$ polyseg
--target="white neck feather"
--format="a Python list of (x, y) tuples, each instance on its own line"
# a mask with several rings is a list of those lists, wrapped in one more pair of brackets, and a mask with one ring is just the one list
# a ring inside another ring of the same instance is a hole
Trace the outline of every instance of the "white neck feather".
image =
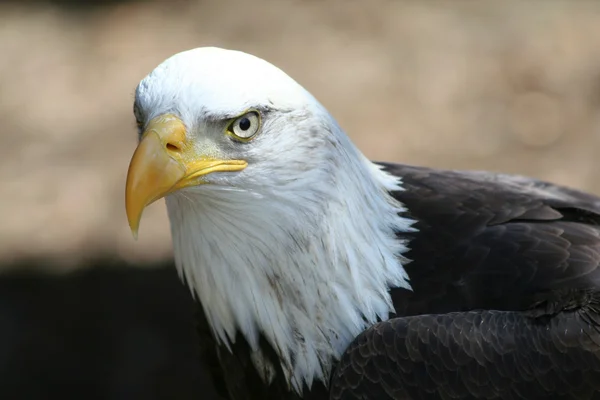
[(271, 372), (259, 353), (258, 338), (262, 333), (278, 354), (288, 383), (300, 393), (304, 382), (309, 388), (315, 378), (327, 383), (333, 364), (357, 335), (379, 318), (385, 320), (394, 310), (388, 290), (391, 286), (409, 288), (401, 254), (408, 249), (395, 232), (414, 231), (411, 225), (414, 221), (399, 216), (404, 208), (387, 193), (391, 190), (402, 190), (398, 179), (382, 171), (358, 152), (348, 141), (341, 146), (336, 146), (341, 167), (306, 171), (297, 179), (277, 183), (276, 187), (258, 184), (240, 189), (215, 185), (203, 185), (175, 193), (166, 198), (172, 230), (176, 264), (202, 305), (218, 340), (228, 346), (235, 340), (236, 331), (240, 331), (256, 353), (255, 363), (267, 381)]

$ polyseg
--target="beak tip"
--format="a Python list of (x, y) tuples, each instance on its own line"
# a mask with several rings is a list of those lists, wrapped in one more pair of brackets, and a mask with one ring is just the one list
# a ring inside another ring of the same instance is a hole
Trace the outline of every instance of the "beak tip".
[(130, 208), (128, 203), (126, 207), (127, 218), (129, 227), (132, 235), (135, 241), (136, 239), (137, 242), (139, 228), (141, 217), (141, 212), (131, 212)]
[(138, 238), (138, 234), (139, 228), (140, 218), (136, 218), (138, 219), (129, 219), (129, 225), (131, 233), (135, 241), (136, 240), (137, 242)]

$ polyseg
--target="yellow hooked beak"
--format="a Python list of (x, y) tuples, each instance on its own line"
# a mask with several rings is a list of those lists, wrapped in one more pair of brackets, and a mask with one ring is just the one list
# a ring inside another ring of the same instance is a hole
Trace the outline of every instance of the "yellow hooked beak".
[(130, 162), (126, 184), (126, 210), (128, 221), (134, 237), (136, 238), (143, 210), (153, 202), (175, 191), (186, 187), (198, 185), (203, 183), (201, 177), (210, 173), (220, 171), (241, 171), (247, 166), (247, 162), (243, 160), (221, 160), (196, 154), (193, 144), (186, 139), (186, 130), (182, 121), (176, 116), (169, 114), (165, 114), (150, 121)]

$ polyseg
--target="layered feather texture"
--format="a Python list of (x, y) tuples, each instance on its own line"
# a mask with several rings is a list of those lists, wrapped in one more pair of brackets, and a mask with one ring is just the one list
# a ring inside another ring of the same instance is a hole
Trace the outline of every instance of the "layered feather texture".
[(404, 243), (396, 237), (395, 232), (410, 230), (411, 221), (398, 215), (404, 209), (387, 195), (387, 190), (398, 190), (397, 182), (357, 156), (355, 163), (340, 169), (322, 168), (308, 171), (273, 185), (258, 183), (239, 188), (203, 185), (168, 196), (167, 201), (177, 265), (200, 301), (217, 337), (224, 343), (234, 340), (237, 329), (243, 334), (254, 350), (258, 351), (259, 332), (264, 335), (280, 357), (288, 380), (298, 391), (304, 382), (310, 387), (314, 378), (327, 382), (333, 361), (339, 358), (346, 347), (365, 328), (394, 311), (388, 291), (390, 287), (409, 287), (400, 255), (407, 250)]

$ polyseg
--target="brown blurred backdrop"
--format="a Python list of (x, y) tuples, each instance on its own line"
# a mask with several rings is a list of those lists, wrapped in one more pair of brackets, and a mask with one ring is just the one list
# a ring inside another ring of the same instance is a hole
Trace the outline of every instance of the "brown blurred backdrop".
[[(329, 109), (364, 153), (373, 159), (452, 168), (485, 169), (532, 176), (600, 193), (596, 152), (600, 143), (600, 3), (582, 0), (494, 1), (275, 0), (71, 1), (0, 1), (0, 236), (0, 395), (11, 392), (11, 398), (48, 398), (55, 394), (96, 392), (97, 398), (163, 398), (156, 385), (166, 390), (166, 398), (210, 398), (195, 358), (189, 294), (178, 282), (170, 263), (170, 235), (162, 200), (145, 211), (138, 242), (131, 238), (124, 212), (124, 183), (128, 162), (136, 140), (132, 107), (133, 91), (139, 80), (169, 55), (190, 48), (209, 45), (243, 50), (264, 58), (282, 68), (314, 94)], [(176, 396), (173, 387), (185, 388)]]

